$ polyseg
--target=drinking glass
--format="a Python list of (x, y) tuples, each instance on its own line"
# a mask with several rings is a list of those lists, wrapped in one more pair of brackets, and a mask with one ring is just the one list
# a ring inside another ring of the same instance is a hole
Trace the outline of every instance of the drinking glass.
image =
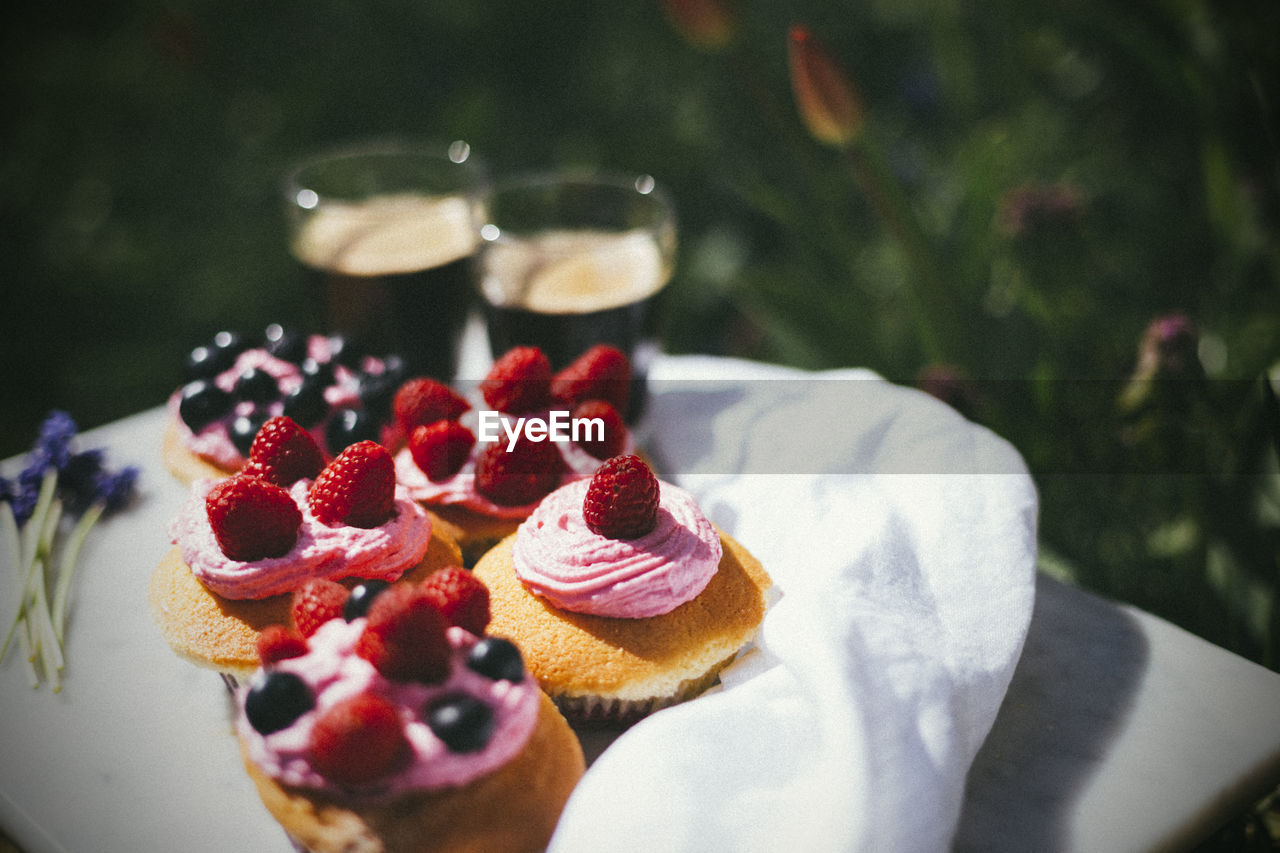
[(371, 352), (400, 354), (411, 373), (451, 380), (456, 372), (459, 339), (475, 297), (468, 266), (477, 244), (472, 211), (487, 189), (488, 172), (465, 141), (444, 144), (391, 142), (366, 144), (325, 152), (296, 166), (286, 175), (284, 192), (289, 221), (291, 253), (313, 280), (316, 310), (326, 331), (348, 335)]
[(480, 245), (474, 257), (476, 283), (494, 358), (517, 345), (540, 346), (558, 371), (597, 342), (615, 346), (630, 358), (638, 394), (633, 396), (632, 417), (643, 403), (644, 377), (658, 338), (658, 302), (673, 272), (677, 242), (676, 214), (668, 195), (651, 176), (604, 173), (543, 172), (518, 175), (495, 181), (476, 211)]

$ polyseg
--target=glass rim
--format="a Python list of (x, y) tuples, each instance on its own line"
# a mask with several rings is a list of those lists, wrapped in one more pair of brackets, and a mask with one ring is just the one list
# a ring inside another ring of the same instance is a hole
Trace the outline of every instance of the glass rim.
[[(281, 185), (281, 192), (287, 204), (292, 207), (300, 206), (297, 196), (300, 191), (310, 189), (304, 176), (313, 170), (344, 162), (353, 162), (359, 159), (391, 159), (401, 157), (420, 157), (438, 163), (448, 162), (454, 166), (471, 170), (480, 186), (486, 186), (492, 181), (487, 163), (465, 139), (420, 139), (401, 137), (385, 137), (344, 143), (317, 151), (296, 161), (285, 171)], [(343, 200), (346, 196), (330, 194), (328, 198)], [(477, 191), (473, 189), (459, 191), (473, 194)]]
[(476, 228), (483, 244), (503, 243), (527, 239), (528, 231), (518, 230), (513, 238), (506, 229), (493, 222), (492, 210), (494, 205), (503, 195), (531, 190), (543, 190), (559, 187), (572, 187), (611, 192), (620, 192), (623, 196), (650, 202), (657, 215), (644, 225), (619, 230), (619, 232), (639, 229), (658, 232), (676, 229), (677, 213), (672, 199), (666, 188), (649, 173), (585, 167), (580, 169), (565, 169), (529, 170), (491, 179), (485, 193), (485, 204), (476, 210)]

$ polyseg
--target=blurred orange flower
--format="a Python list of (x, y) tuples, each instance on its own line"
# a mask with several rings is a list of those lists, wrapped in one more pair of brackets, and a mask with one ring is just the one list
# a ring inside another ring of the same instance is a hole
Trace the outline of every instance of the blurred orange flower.
[(788, 55), (791, 83), (798, 110), (810, 134), (818, 141), (842, 148), (858, 137), (864, 123), (864, 110), (860, 96), (847, 75), (826, 47), (819, 42), (804, 25), (792, 25), (789, 34)]
[(695, 47), (706, 50), (717, 50), (726, 46), (732, 41), (737, 29), (737, 16), (730, 4), (724, 0), (661, 0), (661, 6), (669, 21), (680, 36)]

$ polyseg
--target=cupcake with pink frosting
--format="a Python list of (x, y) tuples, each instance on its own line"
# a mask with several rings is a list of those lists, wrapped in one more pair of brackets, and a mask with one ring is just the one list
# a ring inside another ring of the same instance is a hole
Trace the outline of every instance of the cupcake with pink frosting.
[(628, 454), (608, 460), (591, 478), (570, 482), (549, 494), (514, 533), (482, 557), (473, 572), (491, 590), (492, 632), (511, 639), (524, 649), (528, 667), (571, 722), (630, 722), (658, 709), (698, 695), (714, 683), (720, 671), (753, 639), (763, 617), (771, 581), (757, 559), (708, 520), (687, 491), (657, 479), (641, 458)]
[(441, 569), (418, 584), (399, 584), (371, 594), (331, 596), (328, 582), (315, 581), (295, 606), (293, 623), (265, 633), (259, 647), (261, 667), (236, 694), (236, 728), (245, 765), (263, 801), (299, 849), (314, 851), (441, 851), (464, 850), (544, 851), (566, 800), (584, 771), (584, 756), (574, 733), (525, 668), (519, 648), (508, 640), (487, 634), (488, 591), (463, 568)]
[(554, 373), (545, 354), (537, 347), (514, 347), (497, 360), (479, 387), (474, 401), (431, 377), (416, 377), (401, 384), (393, 401), (394, 420), (404, 440), (395, 457), (397, 481), (459, 542), (468, 566), (501, 539), (511, 534), (547, 494), (566, 483), (590, 477), (605, 459), (636, 451), (624, 418), (630, 386), (630, 366), (622, 352), (603, 345), (592, 348), (559, 373)]
[(316, 578), (350, 586), (420, 580), (435, 569), (461, 563), (460, 549), (395, 482), (391, 453), (373, 441), (356, 442), (329, 462), (308, 432), (286, 416), (275, 416), (259, 429), (242, 472), (223, 479), (197, 479), (167, 528), (172, 545), (152, 574), (147, 593), (153, 616), (173, 651), (191, 662), (221, 672), (230, 684), (251, 674), (258, 664), (256, 644), (265, 628), (287, 621), (295, 591)]

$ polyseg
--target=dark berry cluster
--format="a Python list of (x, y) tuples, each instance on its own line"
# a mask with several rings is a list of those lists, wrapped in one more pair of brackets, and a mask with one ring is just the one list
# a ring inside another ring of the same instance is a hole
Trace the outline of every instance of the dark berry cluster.
[[(487, 590), (464, 569), (449, 566), (416, 586), (366, 581), (350, 590), (332, 581), (311, 580), (295, 594), (292, 607), (293, 627), (273, 626), (263, 632), (258, 649), (264, 667), (252, 679), (244, 696), (244, 712), (250, 725), (263, 736), (288, 728), (317, 706), (316, 696), (303, 679), (274, 665), (280, 661), (306, 654), (309, 638), (322, 623), (339, 617), (349, 622), (362, 617), (367, 623), (356, 653), (372, 662), (388, 679), (440, 684), (448, 677), (448, 647), (443, 633), (444, 625), (455, 624), (480, 634), (465, 656), (465, 666), (488, 679), (521, 682), (526, 676), (520, 649), (506, 639), (482, 634), (488, 621)], [(317, 771), (336, 784), (357, 786), (372, 783), (401, 769), (410, 753), (401, 712), (382, 694), (368, 691), (331, 706), (314, 720), (307, 753)], [(482, 699), (468, 693), (446, 690), (412, 711), (452, 753), (466, 753), (484, 749), (494, 733), (495, 711)], [(432, 662), (438, 652), (444, 655), (445, 670), (439, 672)]]
[[(254, 436), (271, 416), (283, 413), (307, 430), (323, 429), (325, 449), (332, 455), (358, 440), (378, 440), (382, 426), (390, 420), (393, 394), (406, 377), (402, 358), (391, 354), (378, 360), (381, 369), (364, 370), (369, 354), (348, 337), (337, 335), (327, 338), (328, 357), (322, 361), (311, 357), (310, 337), (304, 333), (272, 323), (257, 340), (229, 331), (218, 332), (210, 342), (196, 347), (188, 354), (179, 405), (180, 418), (195, 433), (216, 422), (224, 422), (231, 442), (246, 457)], [(257, 368), (244, 369), (229, 386), (215, 380), (234, 368), (240, 355), (252, 348), (261, 348), (274, 357), (298, 366), (302, 381), (289, 381), (285, 387), (272, 374)], [(353, 384), (361, 404), (331, 411), (325, 390), (344, 380)]]

